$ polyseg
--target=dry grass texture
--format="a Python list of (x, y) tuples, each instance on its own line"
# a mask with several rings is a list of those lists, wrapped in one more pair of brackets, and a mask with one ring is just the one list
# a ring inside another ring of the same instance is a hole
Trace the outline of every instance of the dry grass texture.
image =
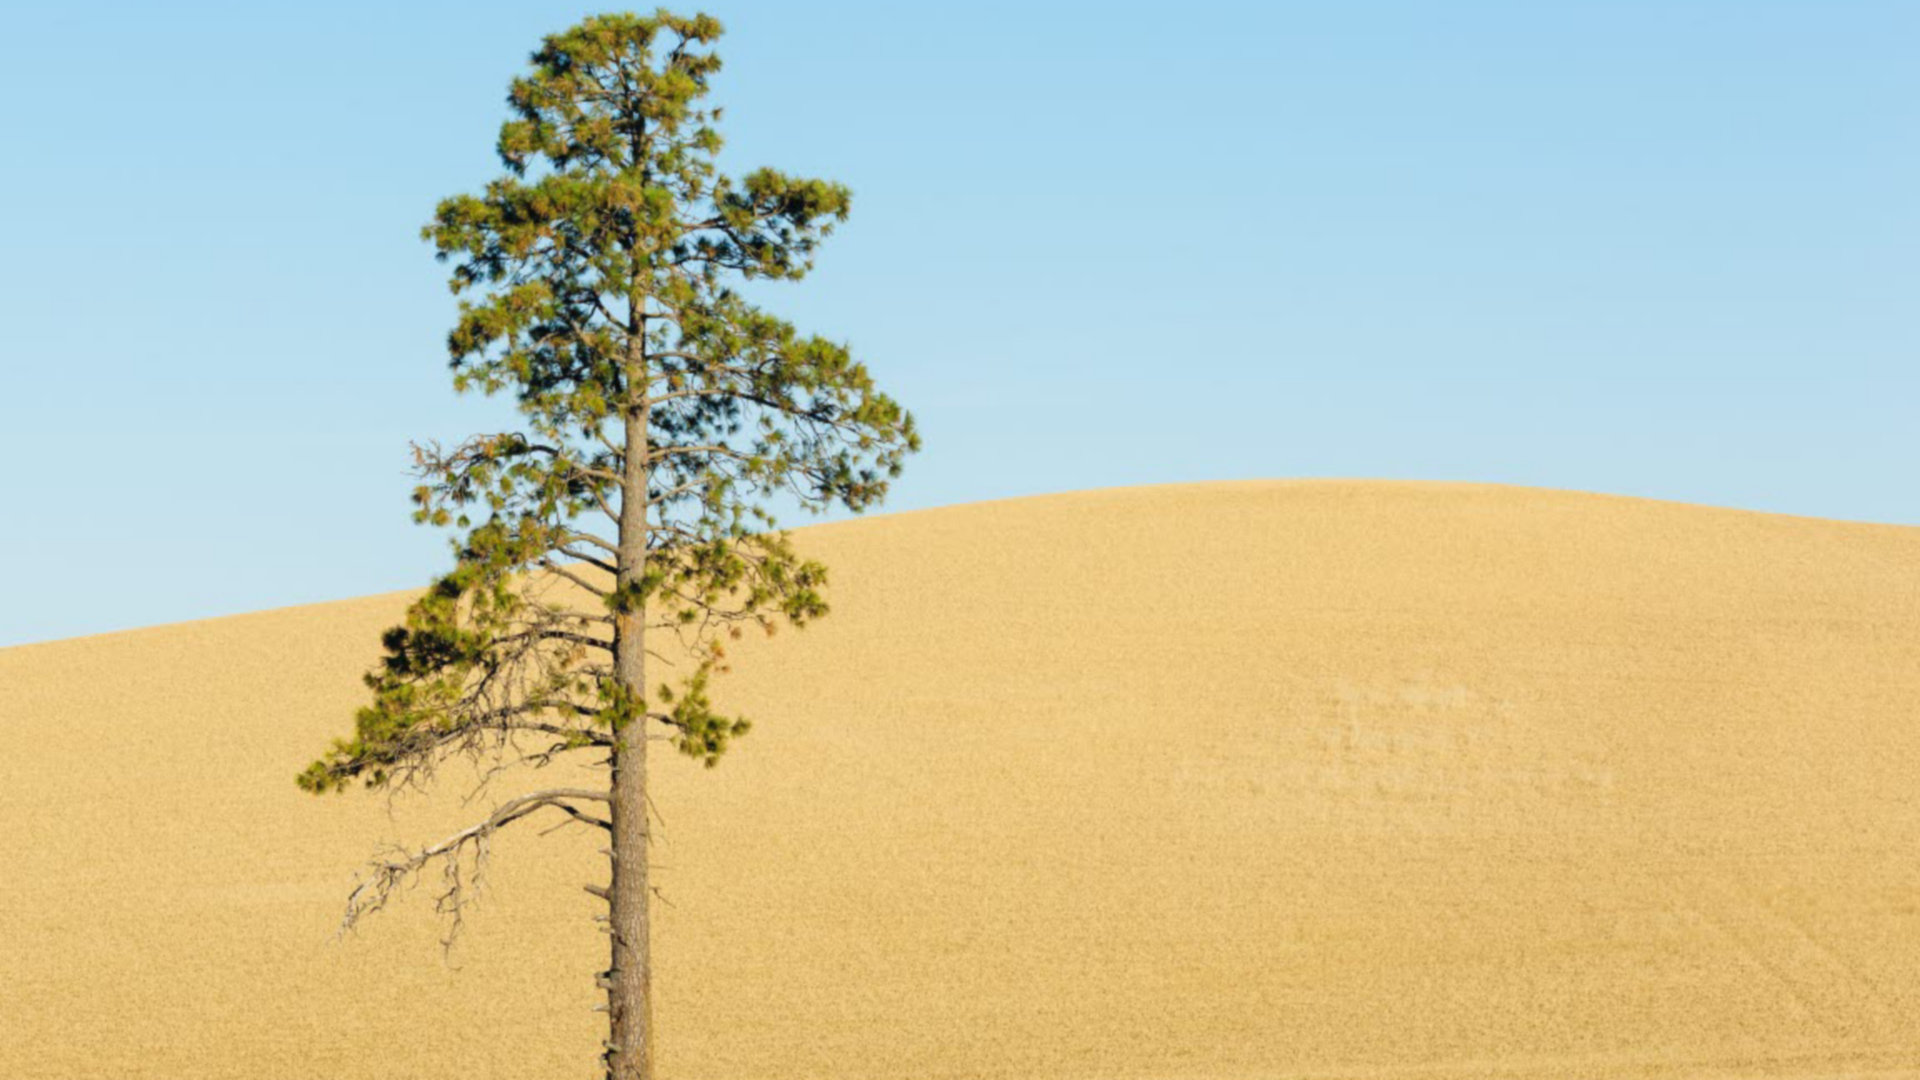
[[(1558, 492), (1469, 485), (1265, 482), (1105, 491), (961, 507), (804, 530), (800, 545), (833, 565), (835, 614), (813, 629), (748, 646), (718, 695), (759, 722), (715, 773), (670, 757), (655, 770), (664, 827), (657, 922), (662, 1074), (668, 1080), (1448, 1078), (1920, 1077), (1920, 531)], [(382, 838), (419, 843), (486, 809), (486, 800), (303, 796), (292, 775), (350, 723), (361, 672), (406, 598), (392, 595), (0, 651), (0, 1077), (583, 1079), (593, 1075), (602, 938), (590, 923), (597, 839), (576, 830), (502, 838), (483, 903), (447, 967), (423, 887), (343, 943), (329, 940), (352, 876)]]

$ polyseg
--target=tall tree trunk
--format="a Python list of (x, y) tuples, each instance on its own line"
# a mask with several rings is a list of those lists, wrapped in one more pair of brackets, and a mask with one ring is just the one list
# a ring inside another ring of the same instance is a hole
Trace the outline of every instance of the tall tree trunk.
[[(611, 946), (611, 968), (606, 979), (610, 1030), (607, 1061), (610, 1080), (653, 1080), (653, 1063), (649, 915), (649, 831), (647, 785), (647, 722), (641, 714), (623, 728), (611, 758), (611, 886), (609, 890)], [(647, 554), (647, 414), (643, 405), (627, 414), (625, 440), (625, 470), (619, 534), (619, 584), (636, 584), (644, 573)], [(643, 700), (645, 684), (644, 609), (616, 615), (615, 677), (636, 702)]]

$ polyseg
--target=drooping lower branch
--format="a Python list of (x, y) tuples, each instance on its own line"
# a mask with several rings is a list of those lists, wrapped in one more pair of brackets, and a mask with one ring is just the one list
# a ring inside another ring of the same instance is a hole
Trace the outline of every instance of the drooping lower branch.
[(483, 871), (491, 838), (502, 829), (547, 807), (558, 809), (572, 818), (611, 831), (611, 822), (584, 812), (571, 803), (577, 800), (610, 804), (607, 792), (584, 789), (550, 789), (515, 797), (497, 807), (489, 817), (418, 851), (400, 851), (397, 857), (374, 861), (370, 875), (358, 883), (350, 895), (339, 930), (343, 934), (353, 929), (363, 917), (383, 908), (398, 888), (437, 860), (444, 867), (443, 889), (436, 901), (436, 910), (451, 920), (443, 943), (450, 947), (462, 924), (463, 914)]

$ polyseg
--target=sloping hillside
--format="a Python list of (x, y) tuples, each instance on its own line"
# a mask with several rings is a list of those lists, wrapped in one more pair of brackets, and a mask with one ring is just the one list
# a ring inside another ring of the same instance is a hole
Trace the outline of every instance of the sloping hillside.
[[(1839, 523), (1572, 493), (1471, 485), (1263, 482), (1103, 491), (966, 506), (803, 530), (800, 545), (834, 566), (833, 616), (808, 631), (746, 646), (720, 693), (758, 723), (716, 772), (673, 758), (657, 769), (664, 831), (657, 920), (662, 1074), (668, 1080), (1467, 1078), (1920, 1076), (1920, 529)], [(588, 1078), (597, 1039), (592, 838), (572, 830), (497, 844), (488, 895), (448, 966), (425, 887), (342, 943), (330, 939), (347, 886), (379, 841), (430, 841), (484, 804), (301, 795), (291, 777), (349, 723), (361, 672), (407, 598), (391, 595), (0, 651), (0, 1076), (38, 1078)]]

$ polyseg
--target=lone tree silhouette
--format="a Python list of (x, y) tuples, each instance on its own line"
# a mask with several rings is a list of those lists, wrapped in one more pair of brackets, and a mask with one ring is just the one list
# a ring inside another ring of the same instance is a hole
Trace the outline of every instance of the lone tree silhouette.
[[(502, 829), (547, 809), (608, 831), (609, 882), (587, 888), (607, 902), (612, 963), (598, 977), (607, 997), (606, 1075), (617, 1080), (651, 1080), (653, 1050), (649, 950), (647, 744), (669, 739), (685, 754), (714, 766), (748, 721), (715, 710), (706, 691), (729, 636), (823, 616), (825, 567), (799, 557), (763, 503), (784, 493), (809, 510), (871, 508), (919, 442), (911, 418), (838, 343), (807, 336), (745, 301), (729, 281), (803, 278), (818, 243), (849, 210), (845, 186), (761, 169), (734, 181), (716, 170), (719, 110), (699, 105), (720, 62), (708, 47), (722, 32), (714, 18), (601, 14), (547, 39), (512, 85), (497, 150), (508, 171), (477, 194), (445, 199), (422, 233), (453, 266), (450, 287), (464, 298), (448, 342), (455, 388), (516, 396), (523, 430), (476, 436), (455, 447), (416, 446), (415, 521), (458, 528), (455, 563), (384, 636), (385, 658), (365, 677), (373, 698), (356, 716), (356, 730), (298, 777), (309, 792), (422, 785), (454, 755), (539, 767), (583, 752), (611, 766), (607, 787), (555, 787), (508, 799), (484, 819), (434, 844), (378, 861), (349, 899), (345, 927), (388, 902), (396, 888), (431, 867), (442, 873), (439, 906), (457, 925), (490, 840)], [(650, 659), (672, 672), (648, 689)]]

